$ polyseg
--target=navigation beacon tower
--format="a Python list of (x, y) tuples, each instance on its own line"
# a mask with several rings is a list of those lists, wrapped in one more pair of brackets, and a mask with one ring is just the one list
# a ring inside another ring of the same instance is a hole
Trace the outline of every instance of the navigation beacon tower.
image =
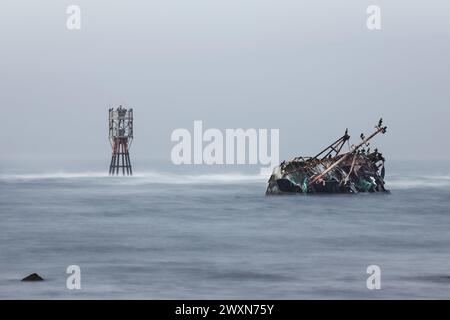
[(133, 138), (133, 109), (127, 109), (120, 105), (115, 111), (113, 108), (109, 109), (109, 137), (112, 149), (112, 155), (109, 173), (111, 175), (118, 175), (121, 170), (123, 175), (132, 175), (132, 170), (129, 151)]

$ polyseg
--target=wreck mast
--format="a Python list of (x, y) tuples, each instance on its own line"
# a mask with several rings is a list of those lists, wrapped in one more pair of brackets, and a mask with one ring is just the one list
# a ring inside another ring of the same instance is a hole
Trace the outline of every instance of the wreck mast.
[(329, 146), (325, 148), (312, 158), (318, 159), (321, 155), (326, 154), (321, 158), (324, 159), (330, 156), (334, 151), (334, 156), (338, 156), (340, 152), (346, 142), (349, 141), (350, 137), (348, 134), (348, 130), (347, 128), (343, 136), (338, 139), (330, 145)]
[(387, 126), (382, 127), (382, 120), (381, 118), (377, 126), (375, 128), (377, 129), (372, 134), (357, 145), (352, 148), (349, 152), (345, 154), (338, 160), (331, 165), (322, 172), (313, 178), (309, 183), (309, 185), (311, 185), (319, 180), (325, 175), (336, 167), (342, 162), (345, 160), (362, 146), (366, 144), (370, 140), (379, 133), (382, 132), (383, 134), (387, 131)]

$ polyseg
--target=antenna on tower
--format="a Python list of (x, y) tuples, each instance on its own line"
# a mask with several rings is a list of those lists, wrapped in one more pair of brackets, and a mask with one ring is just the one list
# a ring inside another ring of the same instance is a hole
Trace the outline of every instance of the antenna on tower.
[(132, 175), (132, 170), (129, 151), (133, 138), (133, 108), (127, 109), (120, 105), (115, 111), (112, 107), (109, 110), (109, 137), (112, 148), (112, 155), (109, 173), (111, 175), (119, 175), (120, 168), (123, 175)]

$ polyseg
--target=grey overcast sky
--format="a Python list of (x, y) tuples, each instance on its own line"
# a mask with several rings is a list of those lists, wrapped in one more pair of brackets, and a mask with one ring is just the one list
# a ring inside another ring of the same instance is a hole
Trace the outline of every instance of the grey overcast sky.
[[(341, 134), (347, 126), (355, 141), (362, 131), (369, 133), (381, 115), (389, 127), (388, 135), (376, 139), (376, 143), (386, 155), (396, 158), (422, 158), (426, 152), (435, 158), (450, 158), (448, 146), (450, 111), (450, 1), (435, 1), (298, 0), (104, 0), (38, 1), (8, 0), (0, 3), (0, 91), (1, 107), (0, 161), (30, 161), (34, 158), (108, 159), (110, 153), (106, 124), (108, 107), (126, 104), (135, 108), (135, 141), (133, 145), (133, 158), (153, 158), (170, 159), (170, 133), (177, 128), (192, 128), (194, 120), (203, 120), (205, 127), (226, 128), (280, 128), (281, 159), (301, 154), (311, 154)], [(373, 4), (381, 6), (382, 31), (369, 31), (366, 26), (366, 8)], [(81, 30), (71, 31), (66, 28), (66, 7), (72, 3), (81, 7)]]

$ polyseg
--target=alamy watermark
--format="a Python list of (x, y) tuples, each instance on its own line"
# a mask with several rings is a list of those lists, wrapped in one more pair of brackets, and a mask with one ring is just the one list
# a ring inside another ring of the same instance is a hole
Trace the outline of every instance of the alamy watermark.
[(377, 265), (371, 265), (367, 267), (366, 271), (370, 276), (367, 278), (366, 283), (367, 289), (372, 290), (377, 289), (377, 290), (381, 289), (381, 268)]
[(81, 288), (81, 268), (77, 265), (71, 265), (67, 267), (66, 272), (69, 275), (66, 281), (66, 285), (67, 289), (72, 290), (80, 290)]
[(220, 165), (242, 165), (246, 164), (253, 165), (259, 164), (262, 166), (260, 170), (261, 174), (266, 174), (279, 164), (279, 129), (225, 129), (224, 132), (215, 128), (211, 128), (203, 130), (203, 121), (194, 121), (193, 133), (184, 128), (179, 128), (174, 130), (171, 135), (171, 141), (178, 143), (172, 148), (171, 155), (172, 163), (178, 165), (185, 164), (189, 165), (193, 164)]
[(366, 22), (366, 25), (369, 30), (381, 30), (381, 9), (379, 6), (375, 5), (371, 5), (366, 9), (366, 13), (369, 15)]
[[(68, 16), (66, 22), (66, 26), (68, 30), (81, 30), (81, 9), (79, 5), (72, 5), (67, 6), (66, 13)], [(366, 8), (366, 13), (368, 16), (366, 21), (366, 25), (369, 30), (381, 30), (381, 10), (380, 6), (376, 5), (371, 5)]]
[(68, 30), (80, 30), (81, 28), (81, 8), (77, 5), (69, 5), (66, 10), (66, 12), (68, 15), (66, 22), (66, 26)]

